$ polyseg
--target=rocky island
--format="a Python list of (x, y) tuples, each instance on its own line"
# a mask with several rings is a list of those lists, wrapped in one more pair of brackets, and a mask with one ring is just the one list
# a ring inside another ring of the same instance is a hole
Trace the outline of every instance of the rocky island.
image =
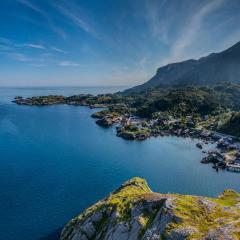
[(107, 197), (87, 209), (81, 214), (69, 222), (62, 231), (61, 236), (61, 240), (141, 240), (157, 240), (161, 239), (170, 240), (198, 239), (205, 240), (236, 240), (240, 239), (240, 194), (232, 190), (225, 190), (218, 198), (173, 194), (166, 194), (156, 193), (151, 190), (145, 180), (140, 178), (134, 178), (124, 183)]

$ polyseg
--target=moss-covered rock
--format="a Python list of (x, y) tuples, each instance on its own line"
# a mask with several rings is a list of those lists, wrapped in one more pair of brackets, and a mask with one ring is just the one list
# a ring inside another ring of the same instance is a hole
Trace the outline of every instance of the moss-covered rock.
[(113, 123), (112, 119), (110, 118), (100, 118), (102, 119), (98, 119), (96, 122), (97, 124), (103, 127), (108, 127), (112, 125)]
[(122, 240), (128, 239), (135, 240), (152, 240), (163, 239), (167, 240), (184, 239), (196, 239), (215, 240), (224, 239), (238, 240), (240, 235), (240, 194), (232, 190), (226, 190), (217, 198), (172, 194), (167, 194), (153, 193), (144, 179), (139, 178), (134, 178), (126, 182), (106, 198), (100, 201), (69, 222), (64, 228), (61, 235), (61, 240)]
[(128, 126), (123, 128), (118, 131), (117, 136), (121, 137), (128, 140), (144, 140), (149, 137), (150, 137), (150, 130), (147, 128), (139, 128), (135, 126)]

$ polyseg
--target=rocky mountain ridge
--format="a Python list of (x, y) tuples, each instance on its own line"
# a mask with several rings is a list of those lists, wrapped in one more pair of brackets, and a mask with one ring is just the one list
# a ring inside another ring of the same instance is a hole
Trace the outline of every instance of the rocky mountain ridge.
[(162, 194), (152, 192), (145, 180), (138, 178), (133, 178), (125, 183), (119, 188), (104, 199), (87, 209), (81, 214), (69, 222), (64, 228), (61, 235), (61, 240), (157, 240), (161, 239), (170, 240), (198, 239), (211, 240), (235, 240), (240, 239), (240, 194), (232, 190), (225, 190), (222, 195), (217, 198), (184, 195), (172, 194)]
[(223, 82), (240, 83), (240, 41), (233, 46), (222, 52), (218, 53), (213, 53), (205, 57), (203, 57), (197, 60), (191, 59), (186, 61), (174, 63), (169, 64), (158, 69), (155, 76), (154, 76), (148, 81), (141, 85), (136, 86), (132, 88), (128, 89), (123, 92), (125, 94), (131, 94), (137, 92), (145, 91), (152, 88), (157, 87), (175, 87), (187, 86), (191, 85), (196, 86), (212, 85), (217, 84)]

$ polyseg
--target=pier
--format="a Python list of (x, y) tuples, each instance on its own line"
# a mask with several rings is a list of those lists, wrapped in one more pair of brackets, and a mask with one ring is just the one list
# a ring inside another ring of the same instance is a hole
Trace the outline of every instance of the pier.
[(227, 164), (226, 166), (228, 171), (240, 172), (240, 164)]

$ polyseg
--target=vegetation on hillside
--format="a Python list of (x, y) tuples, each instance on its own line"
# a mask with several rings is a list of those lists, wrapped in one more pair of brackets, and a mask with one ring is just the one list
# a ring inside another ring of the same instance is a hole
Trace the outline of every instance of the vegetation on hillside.
[(218, 130), (226, 134), (233, 135), (239, 137), (240, 137), (240, 112), (233, 112), (230, 116), (226, 121), (226, 122), (221, 125)]
[(155, 239), (165, 239), (169, 240), (176, 239), (228, 239), (235, 240), (239, 239), (240, 233), (240, 213), (239, 204), (240, 194), (232, 190), (225, 190), (222, 195), (217, 198), (174, 194), (162, 194), (152, 192), (144, 179), (138, 178), (133, 178), (123, 184), (120, 188), (113, 192), (106, 198), (100, 201), (69, 222), (64, 228), (61, 236), (61, 240), (86, 239), (126, 239), (139, 240), (152, 239), (151, 236), (155, 236)]
[(172, 115), (185, 116), (192, 114), (200, 115), (217, 114), (220, 112), (226, 111), (226, 109), (239, 110), (240, 108), (240, 84), (235, 84), (225, 83), (209, 87), (194, 87), (172, 88), (155, 88), (148, 91), (137, 94), (131, 95), (126, 97), (125, 101), (129, 103), (131, 107), (136, 109), (136, 114), (141, 117), (152, 117), (154, 113), (159, 112), (168, 112), (172, 114)]
[[(86, 106), (95, 107), (104, 107), (108, 109), (95, 114), (92, 117), (99, 118), (109, 117), (111, 120), (122, 115), (135, 115), (142, 118), (155, 119), (166, 117), (167, 118), (179, 118), (186, 122), (189, 116), (196, 123), (202, 120), (201, 118), (206, 117), (209, 119), (210, 125), (216, 125), (216, 119), (220, 119), (225, 116), (226, 113), (240, 111), (240, 84), (222, 83), (212, 86), (187, 87), (175, 88), (166, 88), (156, 87), (149, 90), (128, 95), (120, 92), (113, 94), (101, 94), (96, 96), (89, 94), (81, 94), (68, 97), (60, 96), (43, 96), (24, 99), (20, 97), (15, 98), (15, 102), (19, 104), (32, 105), (38, 105), (65, 104)], [(236, 135), (235, 129), (237, 129), (237, 137), (239, 135), (238, 115), (234, 114), (233, 115), (228, 122), (219, 120), (218, 130), (228, 133)], [(97, 121), (101, 124), (109, 124), (116, 121), (106, 122)]]

